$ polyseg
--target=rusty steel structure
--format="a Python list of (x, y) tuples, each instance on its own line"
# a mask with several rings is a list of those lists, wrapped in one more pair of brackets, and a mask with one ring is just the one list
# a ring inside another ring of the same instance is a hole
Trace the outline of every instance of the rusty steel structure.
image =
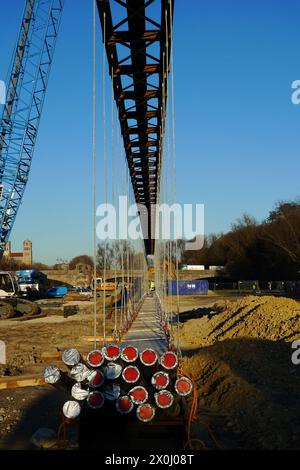
[(154, 254), (154, 239), (150, 237), (155, 219), (153, 205), (158, 203), (159, 185), (166, 106), (168, 91), (168, 78), (170, 67), (170, 53), (172, 42), (172, 26), (174, 6), (174, 0), (97, 0), (97, 4), (110, 73), (113, 82), (114, 96), (117, 108), (129, 171), (136, 203), (147, 209), (147, 233), (143, 232), (145, 243), (146, 254)]

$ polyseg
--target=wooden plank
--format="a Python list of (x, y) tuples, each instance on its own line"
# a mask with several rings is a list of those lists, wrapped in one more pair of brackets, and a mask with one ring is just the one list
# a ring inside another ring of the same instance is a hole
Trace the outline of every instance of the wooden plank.
[(47, 317), (47, 314), (41, 314), (33, 316), (30, 316), (26, 317), (28, 316), (21, 317), (16, 320), (20, 321), (25, 321), (34, 320), (39, 318), (43, 318)]
[(40, 375), (26, 375), (22, 376), (17, 376), (1, 377), (0, 380), (0, 390), (9, 389), (13, 389), (23, 387), (30, 387), (46, 385), (44, 378)]
[[(88, 342), (93, 342), (95, 341), (95, 337), (93, 336), (81, 336), (80, 339), (81, 341)], [(106, 336), (106, 341), (108, 342), (112, 342), (117, 341), (111, 336)], [(97, 342), (99, 342), (103, 341), (103, 336), (97, 336), (96, 339)]]
[(61, 361), (62, 351), (49, 352), (45, 351), (46, 352), (41, 352), (40, 357), (41, 362), (46, 363), (48, 363), (52, 361)]
[(37, 314), (39, 315), (29, 316), (30, 317), (24, 316), (16, 317), (8, 319), (9, 320), (16, 322), (20, 321), (35, 320), (33, 319), (43, 318), (47, 316), (47, 314)]

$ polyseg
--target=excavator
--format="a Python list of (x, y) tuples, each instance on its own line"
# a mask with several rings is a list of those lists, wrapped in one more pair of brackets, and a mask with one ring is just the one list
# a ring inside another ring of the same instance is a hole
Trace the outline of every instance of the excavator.
[(0, 271), (0, 319), (7, 319), (12, 318), (16, 316), (26, 316), (30, 317), (39, 314), (39, 308), (37, 304), (26, 299), (22, 298), (23, 293), (19, 289), (17, 279), (14, 273), (6, 271)]

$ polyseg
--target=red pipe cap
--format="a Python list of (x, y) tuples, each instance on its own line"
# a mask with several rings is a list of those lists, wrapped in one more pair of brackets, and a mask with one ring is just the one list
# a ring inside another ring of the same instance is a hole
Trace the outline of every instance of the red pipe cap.
[(143, 365), (148, 366), (152, 366), (156, 363), (158, 358), (156, 352), (152, 349), (145, 349), (140, 355), (140, 359)]
[(151, 381), (152, 386), (158, 390), (161, 390), (167, 388), (169, 384), (169, 376), (167, 372), (162, 371), (158, 371), (152, 376)]
[(88, 383), (91, 388), (97, 388), (102, 386), (104, 382), (104, 376), (102, 372), (97, 370), (97, 371), (92, 372), (92, 373), (89, 379)]
[(104, 404), (105, 399), (104, 398), (103, 394), (100, 392), (95, 391), (90, 393), (87, 399), (87, 403), (90, 408), (95, 409), (101, 409)]
[(157, 393), (155, 393), (155, 401), (158, 407), (163, 409), (168, 408), (173, 405), (174, 399), (173, 394), (167, 390), (162, 390)]
[(155, 416), (155, 411), (154, 407), (149, 404), (145, 403), (138, 406), (137, 411), (136, 413), (139, 420), (143, 422), (150, 422)]
[(134, 406), (134, 405), (132, 401), (129, 396), (125, 395), (118, 398), (118, 399), (116, 402), (116, 408), (119, 413), (123, 414), (127, 414), (131, 412)]
[(138, 349), (133, 346), (127, 346), (123, 348), (121, 353), (121, 357), (124, 361), (129, 363), (132, 362), (136, 361), (138, 357)]
[(171, 370), (176, 368), (178, 364), (178, 358), (177, 354), (171, 351), (168, 351), (162, 355), (160, 362), (163, 368), (168, 369), (166, 370)]
[(120, 347), (116, 345), (110, 345), (104, 348), (103, 349), (104, 357), (109, 361), (114, 361), (118, 359), (120, 357), (121, 351)]
[(135, 383), (139, 380), (140, 376), (140, 373), (137, 367), (133, 366), (127, 366), (123, 371), (122, 376), (125, 382), (130, 383)]
[(145, 387), (140, 386), (136, 386), (130, 390), (129, 395), (134, 404), (142, 404), (146, 402), (148, 398), (148, 393)]
[(92, 367), (99, 367), (103, 364), (104, 360), (104, 357), (101, 351), (99, 350), (94, 350), (90, 352), (87, 357), (87, 363)]
[(190, 395), (193, 389), (193, 385), (192, 382), (189, 378), (185, 377), (180, 377), (175, 383), (175, 389), (177, 393), (181, 396), (185, 396)]

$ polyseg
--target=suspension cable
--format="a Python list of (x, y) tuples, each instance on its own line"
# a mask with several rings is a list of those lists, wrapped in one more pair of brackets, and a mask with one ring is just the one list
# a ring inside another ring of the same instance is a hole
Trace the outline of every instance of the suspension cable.
[(93, 50), (92, 89), (92, 148), (93, 170), (93, 280), (93, 298), (94, 302), (93, 311), (93, 325), (94, 345), (94, 349), (98, 348), (97, 347), (97, 284), (96, 280), (97, 274), (97, 245), (96, 222), (97, 198), (96, 173), (97, 168), (96, 167), (96, 124), (97, 126), (96, 117), (96, 45), (96, 0), (93, 0), (93, 36), (92, 40), (93, 44)]
[[(115, 171), (115, 145), (114, 140), (115, 136), (114, 127), (114, 117), (115, 119), (114, 112), (114, 84), (113, 80), (114, 72), (113, 58), (113, 54), (111, 54), (111, 78), (112, 76), (111, 85), (111, 145), (111, 155), (112, 153), (111, 159), (112, 163), (111, 170), (112, 192), (112, 203), (114, 208), (116, 207), (115, 200), (115, 186), (116, 182)], [(110, 300), (114, 307), (114, 327), (113, 336), (115, 339), (117, 332), (117, 311), (116, 306), (117, 302), (117, 278), (116, 269), (117, 243), (115, 239), (113, 247), (114, 276), (114, 298)], [(111, 311), (112, 314), (112, 308)]]
[[(171, 54), (171, 89), (172, 111), (172, 126), (173, 162), (174, 186), (174, 204), (178, 203), (177, 202), (177, 176), (176, 157), (177, 159), (176, 150), (176, 144), (175, 121), (175, 95), (174, 72), (174, 59), (173, 26), (173, 14), (172, 10), (171, 1), (169, 0), (170, 12), (170, 34), (172, 47), (170, 52)], [(178, 241), (176, 237), (175, 242), (175, 253), (176, 275), (176, 293), (177, 327), (177, 352), (181, 356), (180, 329), (179, 312), (180, 311), (179, 304), (180, 304), (179, 297), (179, 272), (178, 249)]]
[[(106, 14), (104, 11), (103, 18), (103, 52), (102, 75), (102, 89), (103, 111), (103, 141), (104, 163), (104, 182), (105, 200), (106, 208), (108, 203), (107, 178), (107, 142), (106, 119), (106, 60), (105, 54), (106, 52)], [(103, 286), (103, 346), (107, 345), (106, 344), (106, 275), (107, 253), (107, 240), (105, 237), (104, 244), (104, 253)]]

